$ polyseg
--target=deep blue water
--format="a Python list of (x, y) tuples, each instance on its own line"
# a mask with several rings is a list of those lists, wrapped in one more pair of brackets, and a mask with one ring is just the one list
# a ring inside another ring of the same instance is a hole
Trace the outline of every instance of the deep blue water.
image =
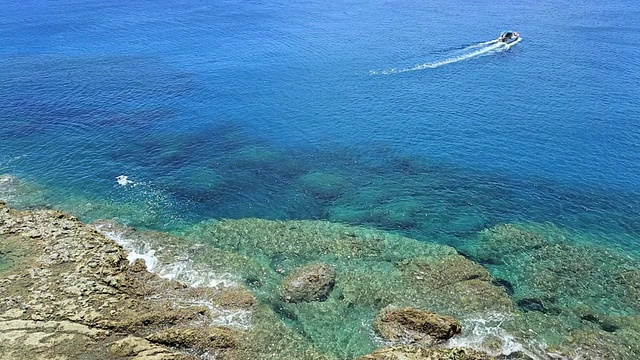
[[(416, 238), (445, 240), (500, 222), (547, 221), (575, 229), (631, 236), (624, 242), (634, 245), (640, 230), (640, 6), (629, 0), (585, 4), (560, 1), (498, 3), (481, 1), (452, 4), (448, 1), (232, 1), (8, 1), (3, 2), (0, 24), (0, 171), (43, 185), (53, 193), (44, 205), (77, 211), (85, 203), (138, 206), (139, 212), (120, 213), (121, 220), (137, 225), (166, 229), (210, 218), (259, 217), (281, 219), (326, 219), (407, 232)], [(523, 41), (507, 50), (474, 45), (493, 40), (505, 28), (520, 31)], [(91, 219), (112, 214), (98, 206), (78, 215)], [(123, 186), (116, 184), (117, 175), (126, 175), (133, 183)], [(334, 180), (310, 180), (306, 176), (320, 172)], [(469, 58), (432, 68), (428, 67), (446, 59), (460, 59)]]

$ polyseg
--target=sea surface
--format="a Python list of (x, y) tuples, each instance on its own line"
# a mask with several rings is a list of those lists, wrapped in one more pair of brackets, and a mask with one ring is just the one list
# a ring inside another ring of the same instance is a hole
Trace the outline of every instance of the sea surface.
[[(238, 219), (250, 217), (284, 220), (318, 219), (391, 231), (420, 240), (458, 246), (481, 230), (502, 223), (550, 223), (567, 230), (594, 235), (597, 244), (640, 252), (640, 7), (635, 0), (571, 2), (557, 0), (497, 2), (318, 0), (284, 1), (179, 1), (5, 0), (0, 13), (0, 172), (30, 184), (4, 191), (5, 200), (19, 207), (49, 207), (68, 211), (86, 221), (112, 217), (130, 226), (176, 232), (208, 219)], [(517, 30), (524, 40), (510, 47), (493, 42), (502, 31)]]

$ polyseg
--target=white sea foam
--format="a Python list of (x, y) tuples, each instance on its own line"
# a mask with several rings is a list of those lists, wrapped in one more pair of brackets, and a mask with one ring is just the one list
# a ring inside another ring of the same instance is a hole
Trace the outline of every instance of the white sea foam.
[(523, 39), (520, 38), (512, 43), (508, 44), (501, 43), (497, 40), (493, 40), (470, 45), (462, 49), (466, 53), (440, 60), (416, 65), (410, 68), (384, 70), (380, 71), (371, 70), (370, 75), (384, 75), (397, 74), (406, 72), (423, 70), (428, 69), (434, 69), (442, 66), (467, 60), (478, 57), (492, 54), (498, 52), (505, 51), (521, 41)]
[[(122, 232), (106, 224), (95, 225), (98, 231), (124, 248), (128, 252), (127, 259), (132, 263), (137, 259), (143, 259), (149, 272), (155, 273), (161, 277), (167, 279), (180, 281), (194, 287), (228, 287), (238, 285), (230, 274), (220, 274), (206, 270), (204, 266), (199, 266), (189, 259), (175, 259), (172, 263), (164, 264), (156, 255), (156, 251), (162, 251), (162, 248), (152, 249), (150, 245), (140, 240), (129, 238)], [(180, 299), (175, 305), (182, 306), (189, 306), (198, 305), (208, 307), (212, 316), (211, 325), (221, 325), (237, 327), (245, 330), (250, 328), (250, 311), (242, 309), (223, 309), (218, 307), (210, 301), (202, 299), (196, 300), (188, 300)]]
[(9, 202), (13, 201), (15, 197), (16, 189), (16, 183), (17, 181), (15, 177), (11, 175), (0, 175), (0, 199)]
[[(507, 356), (514, 353), (524, 353), (532, 359), (537, 360), (545, 359), (548, 357), (542, 357), (531, 350), (531, 344), (525, 346), (521, 343), (512, 335), (502, 328), (502, 323), (509, 318), (506, 314), (492, 314), (483, 318), (471, 318), (461, 321), (464, 331), (460, 336), (452, 338), (446, 345), (450, 347), (469, 347), (486, 352), (493, 356)], [(482, 345), (487, 341), (493, 339), (499, 339), (500, 348), (493, 348), (489, 349)], [(536, 344), (534, 348), (541, 349), (546, 348), (546, 344)]]
[(120, 175), (116, 177), (116, 179), (117, 183), (122, 186), (128, 186), (126, 185), (134, 184), (134, 182), (128, 179), (128, 176), (124, 175)]
[(182, 305), (189, 306), (204, 306), (209, 309), (213, 319), (210, 325), (227, 326), (231, 326), (247, 330), (250, 328), (251, 324), (250, 320), (251, 318), (251, 312), (244, 309), (226, 309), (218, 307), (210, 301), (204, 300), (198, 300), (200, 301), (183, 302)]
[(153, 249), (149, 244), (126, 237), (123, 233), (106, 225), (97, 225), (96, 229), (101, 233), (121, 246), (128, 252), (127, 259), (132, 263), (137, 259), (144, 259), (148, 271), (158, 274), (162, 278), (181, 281), (194, 287), (215, 287), (220, 285), (225, 286), (232, 286), (237, 285), (232, 275), (228, 274), (219, 274), (202, 268), (204, 266), (198, 266), (189, 259), (176, 259), (171, 263), (166, 264), (162, 263), (156, 255), (156, 252), (162, 249)]
[(151, 270), (160, 276), (167, 279), (176, 280), (186, 283), (194, 287), (216, 287), (220, 285), (227, 287), (237, 285), (230, 274), (219, 274), (209, 271), (197, 266), (190, 260), (180, 260), (170, 264), (161, 266), (157, 266)]

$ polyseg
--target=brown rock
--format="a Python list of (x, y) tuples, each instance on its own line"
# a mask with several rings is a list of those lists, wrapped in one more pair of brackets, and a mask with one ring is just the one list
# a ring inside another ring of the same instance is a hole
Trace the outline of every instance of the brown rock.
[(209, 309), (203, 306), (195, 306), (190, 308), (180, 309), (174, 309), (168, 308), (160, 310), (145, 311), (135, 310), (126, 310), (121, 312), (117, 320), (113, 321), (107, 320), (100, 321), (98, 325), (103, 328), (107, 328), (122, 331), (136, 332), (150, 326), (165, 326), (188, 321), (204, 315), (208, 313)]
[(491, 276), (488, 271), (480, 265), (469, 260), (460, 255), (451, 255), (434, 261), (420, 258), (413, 259), (407, 264), (402, 267), (403, 273), (408, 276), (408, 280), (424, 287), (435, 290), (451, 284), (477, 279), (484, 281), (491, 281)]
[(429, 345), (445, 341), (457, 334), (461, 333), (461, 326), (459, 322), (452, 317), (419, 310), (410, 307), (402, 308), (387, 307), (380, 312), (375, 321), (374, 326), (377, 332), (384, 338), (388, 340), (425, 344)]
[(139, 258), (135, 260), (130, 266), (131, 271), (136, 272), (142, 272), (147, 270), (145, 260), (141, 258)]
[(429, 349), (404, 345), (379, 349), (372, 353), (359, 358), (357, 360), (491, 360), (493, 358), (483, 353), (470, 349), (464, 348)]
[(147, 336), (147, 340), (157, 343), (180, 348), (190, 348), (203, 351), (215, 349), (223, 349), (236, 347), (241, 336), (240, 332), (229, 328), (228, 327), (201, 327), (173, 328), (156, 333)]
[[(196, 304), (210, 304), (212, 296), (202, 297), (196, 295), (221, 293), (224, 289), (208, 288), (190, 296), (188, 285), (163, 279), (146, 271), (144, 262), (139, 261), (130, 266), (122, 247), (74, 218), (59, 212), (46, 210), (20, 211), (9, 209), (0, 204), (0, 254), (10, 254), (11, 267), (3, 267), (0, 279), (0, 292), (3, 296), (0, 302), (0, 359), (131, 359), (166, 360), (191, 359), (203, 349), (235, 347), (242, 332), (224, 328), (205, 326), (217, 319), (209, 307)], [(221, 302), (251, 303), (251, 295), (238, 290), (236, 294)], [(161, 344), (169, 344), (182, 347), (183, 352), (170, 349)], [(144, 337), (158, 341), (152, 343)]]
[(221, 307), (228, 308), (241, 308), (248, 309), (253, 307), (256, 303), (254, 296), (247, 290), (243, 288), (237, 287), (231, 288), (224, 288), (219, 291), (214, 295), (212, 299), (214, 304)]
[(130, 336), (110, 344), (108, 348), (109, 354), (111, 358), (129, 358), (134, 357), (141, 360), (147, 359), (152, 360), (182, 360), (193, 359), (193, 357), (186, 354), (182, 354), (177, 352), (152, 343), (144, 339), (134, 336)]
[(324, 301), (331, 292), (335, 283), (335, 270), (328, 264), (319, 263), (297, 268), (286, 278), (282, 281), (281, 294), (284, 301), (294, 303), (298, 302), (319, 301)]

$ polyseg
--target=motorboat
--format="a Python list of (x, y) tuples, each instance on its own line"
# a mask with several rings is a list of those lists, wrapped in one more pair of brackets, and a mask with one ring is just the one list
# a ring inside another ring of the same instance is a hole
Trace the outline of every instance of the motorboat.
[(509, 44), (514, 42), (520, 39), (520, 35), (518, 32), (512, 31), (507, 31), (505, 32), (504, 32), (499, 36), (498, 41), (502, 43)]

